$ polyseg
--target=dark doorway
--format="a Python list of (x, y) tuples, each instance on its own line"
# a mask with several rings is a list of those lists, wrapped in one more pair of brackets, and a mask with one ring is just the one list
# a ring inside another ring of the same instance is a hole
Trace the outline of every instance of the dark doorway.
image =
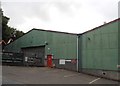
[(44, 66), (45, 52), (45, 46), (40, 46), (38, 47), (30, 47), (22, 48), (22, 52), (24, 53), (24, 59), (25, 57), (24, 61), (26, 65), (31, 66)]

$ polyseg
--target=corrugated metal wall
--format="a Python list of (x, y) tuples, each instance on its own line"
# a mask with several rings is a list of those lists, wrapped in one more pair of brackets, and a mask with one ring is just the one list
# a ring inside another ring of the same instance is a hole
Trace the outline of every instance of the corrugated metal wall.
[[(79, 53), (80, 53), (82, 54), (78, 57), (80, 58), (80, 56), (83, 58), (79, 59), (83, 61), (81, 61), (82, 63), (82, 68), (91, 69), (95, 69), (112, 70), (117, 70), (118, 60), (118, 22), (115, 22), (108, 24), (102, 27), (98, 27), (100, 28), (83, 34), (79, 37), (80, 42), (79, 40), (79, 45), (82, 45), (79, 48)], [(79, 67), (81, 67), (80, 65)]]
[[(103, 26), (91, 31), (84, 33), (83, 34), (79, 36), (79, 50), (78, 54), (79, 58), (79, 69), (94, 69), (111, 70), (118, 70), (117, 66), (119, 63), (118, 64), (119, 58), (118, 60), (118, 55), (120, 55), (120, 51), (118, 54), (118, 21), (116, 21)], [(22, 47), (37, 46), (45, 45), (45, 55), (49, 54), (53, 54), (54, 55), (54, 59), (77, 59), (77, 35), (68, 34), (45, 31), (37, 30), (32, 30), (27, 34), (20, 38), (14, 42), (7, 46), (5, 50), (7, 50), (15, 52), (19, 52)], [(48, 43), (48, 45), (45, 44)]]
[[(27, 34), (26, 34), (22, 37), (10, 44), (5, 48), (5, 50), (15, 52), (20, 52), (20, 50), (22, 47), (37, 46), (45, 45), (45, 51), (46, 55), (49, 54), (53, 54), (55, 59), (63, 58), (66, 59), (76, 59), (77, 57), (77, 35), (67, 34), (63, 33), (59, 33), (46, 31), (37, 30), (33, 30), (31, 31)], [(48, 43), (48, 45), (45, 44)]]

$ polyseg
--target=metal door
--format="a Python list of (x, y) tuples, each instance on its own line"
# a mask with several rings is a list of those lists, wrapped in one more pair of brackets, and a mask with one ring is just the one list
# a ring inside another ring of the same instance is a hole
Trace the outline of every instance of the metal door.
[(43, 47), (32, 47), (22, 48), (23, 54), (24, 52), (24, 57), (28, 57), (28, 63), (27, 61), (28, 65), (37, 66), (44, 66), (45, 52), (45, 47), (41, 46)]
[(52, 55), (47, 55), (47, 65), (48, 67), (52, 67)]

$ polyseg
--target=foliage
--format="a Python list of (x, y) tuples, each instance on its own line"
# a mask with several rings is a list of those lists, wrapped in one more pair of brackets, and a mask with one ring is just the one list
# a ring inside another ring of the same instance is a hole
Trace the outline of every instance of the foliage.
[[(14, 35), (14, 39), (12, 40), (14, 40), (20, 37), (25, 33), (21, 31), (20, 31), (15, 28), (11, 27), (7, 25), (10, 19), (10, 18), (7, 17), (3, 15), (3, 13), (1, 9), (0, 10), (1, 16), (0, 21), (2, 17), (2, 31), (1, 29), (2, 33), (2, 40), (3, 40), (7, 43), (9, 39), (13, 37)], [(0, 38), (0, 40), (1, 40), (1, 39)]]

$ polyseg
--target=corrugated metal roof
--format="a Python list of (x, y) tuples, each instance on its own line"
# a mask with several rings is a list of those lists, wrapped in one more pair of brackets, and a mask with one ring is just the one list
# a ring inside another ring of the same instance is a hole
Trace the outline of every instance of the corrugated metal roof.
[(85, 32), (78, 34), (79, 35), (87, 33), (97, 29), (101, 29), (100, 28), (112, 23), (113, 23), (120, 20), (120, 18), (119, 18), (117, 19), (116, 19), (107, 23), (104, 24), (100, 26), (94, 28)]
[(41, 31), (51, 32), (64, 34), (76, 35), (78, 35), (74, 33), (62, 32), (49, 30), (39, 29), (34, 29), (36, 28), (32, 29), (20, 37), (8, 44), (6, 45), (8, 45), (22, 37), (27, 34), (34, 30)]
[[(35, 28), (29, 31), (23, 35), (23, 36), (34, 30), (41, 31), (52, 32), (59, 33), (68, 34), (75, 35), (79, 35), (87, 33), (100, 28), (107, 25), (120, 20), (120, 18), (116, 19), (110, 22), (97, 27), (92, 29), (80, 34), (71, 33), (65, 32), (55, 31), (49, 30), (39, 29), (35, 29)], [(22, 36), (17, 39), (13, 41), (14, 42), (15, 41), (22, 37)], [(12, 42), (8, 44), (8, 45), (12, 43)]]
[(31, 29), (33, 30), (44, 31), (48, 32), (61, 33), (66, 34), (77, 35), (76, 33), (63, 32), (59, 31), (48, 30), (40, 29)]

